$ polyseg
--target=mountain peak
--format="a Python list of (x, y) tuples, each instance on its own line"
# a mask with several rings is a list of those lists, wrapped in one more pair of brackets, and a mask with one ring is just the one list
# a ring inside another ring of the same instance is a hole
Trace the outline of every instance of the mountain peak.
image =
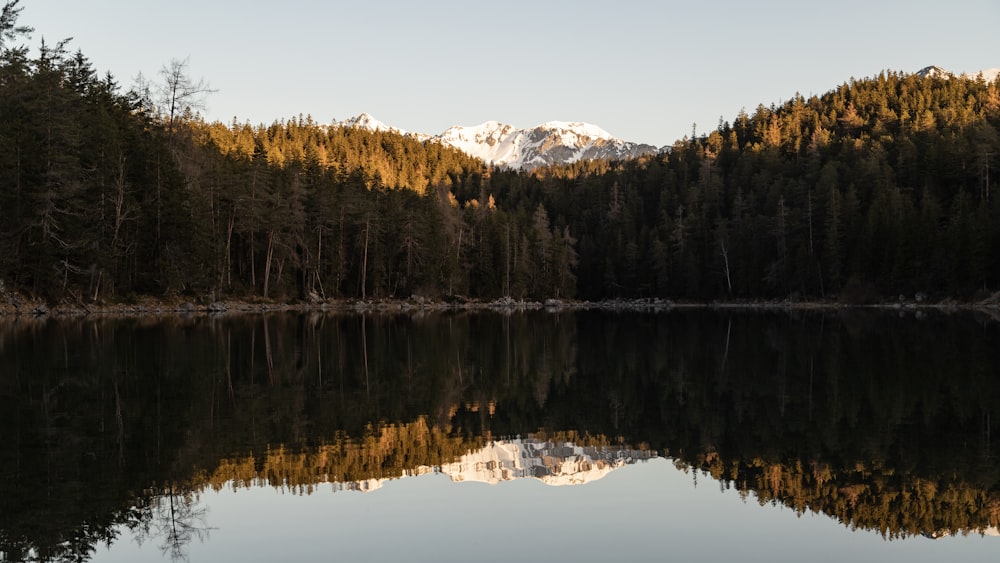
[(435, 136), (407, 132), (384, 124), (365, 112), (355, 117), (334, 123), (334, 126), (363, 128), (373, 131), (390, 131), (412, 136), (420, 140), (430, 140), (458, 149), (493, 165), (516, 169), (530, 169), (552, 164), (563, 164), (592, 159), (621, 159), (656, 153), (659, 149), (651, 145), (633, 143), (618, 139), (598, 126), (583, 122), (550, 121), (525, 130), (499, 121), (489, 121), (473, 126), (453, 126)]
[(949, 77), (954, 76), (949, 71), (937, 66), (932, 65), (922, 68), (914, 74), (923, 77), (937, 78), (942, 77)]
[(580, 122), (550, 121), (529, 129), (522, 129), (494, 121), (490, 121), (474, 127), (453, 126), (433, 139), (498, 166), (528, 169), (546, 165), (571, 163), (580, 160), (607, 158), (627, 158), (658, 152), (656, 147), (631, 143), (615, 138), (601, 128), (591, 124)]
[(598, 126), (582, 122), (549, 121), (534, 128), (536, 129), (562, 131), (569, 131), (581, 136), (610, 140), (616, 140), (612, 135)]
[(376, 132), (380, 131), (389, 132), (394, 132), (405, 135), (406, 132), (397, 128), (391, 127), (378, 120), (368, 113), (364, 112), (360, 114), (342, 121), (333, 122), (335, 127), (350, 127), (363, 129)]
[(918, 76), (929, 78), (949, 78), (958, 77), (963, 79), (976, 80), (980, 78), (988, 82), (995, 81), (1000, 74), (1000, 68), (995, 68), (985, 69), (974, 72), (969, 72), (957, 75), (941, 67), (931, 65), (923, 68), (915, 73)]
[(450, 477), (453, 482), (478, 482), (492, 484), (524, 478), (536, 479), (550, 486), (579, 485), (601, 479), (612, 471), (631, 464), (656, 457), (656, 452), (645, 450), (633, 450), (629, 448), (580, 446), (571, 442), (552, 442), (530, 438), (518, 438), (492, 442), (479, 450), (469, 452), (454, 462), (441, 465), (440, 472)]
[(476, 126), (454, 126), (431, 139), (460, 150), (494, 165), (511, 168), (530, 169), (545, 165), (570, 163), (580, 160), (605, 158), (616, 159), (633, 157), (658, 152), (656, 147), (627, 142), (616, 138), (598, 126), (582, 122), (550, 121), (528, 129), (522, 129), (497, 121), (489, 121)]

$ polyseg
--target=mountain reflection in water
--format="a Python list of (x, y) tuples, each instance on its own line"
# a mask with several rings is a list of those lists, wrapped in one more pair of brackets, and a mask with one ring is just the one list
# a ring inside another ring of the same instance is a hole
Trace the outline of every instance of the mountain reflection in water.
[[(339, 454), (323, 446), (316, 451), (291, 455), (283, 450), (268, 454), (260, 471), (249, 468), (256, 460), (252, 458), (245, 459), (246, 466), (240, 469), (239, 462), (224, 461), (210, 481), (218, 490), (222, 482), (226, 487), (259, 486), (293, 487), (297, 492), (312, 493), (317, 484), (330, 484), (333, 491), (353, 491), (370, 492), (381, 488), (387, 482), (398, 478), (419, 476), (431, 473), (443, 474), (455, 482), (478, 482), (492, 484), (518, 479), (531, 478), (550, 486), (580, 485), (600, 479), (612, 471), (635, 462), (655, 458), (657, 453), (647, 450), (636, 450), (625, 447), (602, 445), (581, 446), (567, 441), (556, 442), (529, 437), (491, 441), (482, 447), (459, 456), (453, 461), (436, 466), (424, 465), (404, 469), (400, 476), (385, 478), (370, 478), (357, 481), (340, 482), (332, 479), (330, 473), (318, 473), (303, 482), (291, 480), (280, 471), (294, 466), (323, 467), (323, 459)], [(393, 433), (392, 429), (384, 428), (382, 432)], [(255, 475), (250, 480), (245, 477), (251, 474)]]
[[(683, 311), (665, 314), (571, 313), (443, 313), (394, 316), (286, 315), (149, 319), (18, 320), (0, 326), (0, 548), (4, 560), (77, 560), (90, 558), (97, 544), (117, 542), (124, 528), (152, 535), (163, 522), (164, 507), (175, 515), (202, 491), (255, 486), (281, 487), (309, 494), (321, 483), (372, 490), (388, 480), (435, 470), (458, 480), (492, 482), (531, 476), (551, 483), (588, 481), (630, 460), (662, 456), (764, 505), (781, 504), (799, 513), (820, 512), (854, 529), (870, 530), (887, 538), (952, 535), (994, 529), (1000, 519), (1000, 468), (992, 454), (993, 412), (1000, 401), (998, 322), (971, 314), (910, 316), (884, 313), (735, 313)], [(197, 511), (189, 527), (165, 526), (177, 545), (198, 536)]]
[(612, 471), (625, 465), (655, 457), (655, 452), (615, 447), (582, 447), (570, 442), (556, 443), (528, 438), (492, 442), (483, 448), (464, 455), (456, 461), (442, 466), (439, 471), (457, 482), (472, 481), (493, 484), (520, 478), (533, 478), (551, 486), (580, 485), (600, 479)]

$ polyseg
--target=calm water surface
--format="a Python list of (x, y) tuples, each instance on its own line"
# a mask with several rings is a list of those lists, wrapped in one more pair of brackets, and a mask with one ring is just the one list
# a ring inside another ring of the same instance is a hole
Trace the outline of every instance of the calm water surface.
[(146, 320), (21, 320), (0, 325), (0, 561), (331, 561), (611, 561), (816, 561), (871, 560), (888, 561), (993, 560), (1000, 552), (1000, 468), (993, 446), (1000, 393), (1000, 322), (980, 315), (867, 312), (819, 313), (734, 313), (689, 311), (665, 313), (443, 313), (408, 315), (282, 315)]

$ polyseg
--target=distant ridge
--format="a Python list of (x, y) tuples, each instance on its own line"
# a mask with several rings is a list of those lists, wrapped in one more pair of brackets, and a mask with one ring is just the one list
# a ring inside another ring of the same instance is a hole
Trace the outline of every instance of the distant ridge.
[[(581, 485), (601, 479), (613, 471), (632, 464), (658, 457), (656, 451), (610, 446), (595, 447), (577, 445), (571, 442), (553, 442), (531, 438), (492, 441), (479, 450), (471, 451), (454, 461), (435, 467), (422, 466), (408, 470), (404, 476), (417, 476), (434, 472), (446, 475), (454, 482), (475, 482), (493, 484), (520, 479), (533, 479), (550, 486), (564, 486)], [(387, 482), (394, 479), (373, 479), (352, 482), (340, 483), (338, 489), (368, 492), (379, 489)]]
[(373, 131), (380, 131), (395, 132), (406, 135), (406, 131), (391, 127), (383, 123), (367, 113), (362, 113), (358, 115), (348, 119), (334, 123), (334, 126), (357, 128)]
[(949, 77), (954, 76), (950, 72), (940, 67), (932, 65), (933, 66), (928, 66), (921, 69), (915, 73), (917, 76), (934, 78), (939, 77)]
[[(551, 121), (525, 129), (497, 121), (490, 121), (474, 126), (454, 126), (437, 135), (410, 132), (387, 125), (366, 112), (346, 120), (334, 122), (331, 126), (360, 128), (372, 131), (388, 131), (411, 136), (422, 141), (431, 140), (455, 148), (496, 166), (528, 170), (552, 164), (568, 164), (582, 160), (603, 159), (627, 159), (660, 152), (666, 149), (651, 145), (631, 142), (616, 138), (598, 126), (582, 122)], [(974, 80), (981, 78), (988, 82), (995, 81), (1000, 74), (1000, 67), (959, 74), (953, 73), (939, 66), (931, 65), (916, 71), (917, 76), (932, 78), (956, 78)]]
[(915, 74), (922, 77), (939, 78), (949, 78), (956, 77), (966, 79), (975, 80), (982, 76), (983, 80), (990, 82), (995, 81), (1000, 74), (1000, 68), (994, 68), (986, 69), (974, 72), (970, 72), (957, 75), (941, 67), (931, 65), (923, 68), (916, 72)]
[(498, 166), (516, 169), (530, 169), (552, 164), (566, 164), (581, 160), (630, 158), (660, 152), (656, 146), (629, 142), (616, 138), (601, 128), (589, 123), (553, 121), (541, 124), (529, 129), (522, 129), (496, 121), (489, 121), (476, 126), (454, 126), (435, 136), (408, 132), (385, 124), (365, 112), (357, 116), (334, 123), (334, 127), (353, 127), (376, 131), (392, 131), (424, 140), (436, 141)]

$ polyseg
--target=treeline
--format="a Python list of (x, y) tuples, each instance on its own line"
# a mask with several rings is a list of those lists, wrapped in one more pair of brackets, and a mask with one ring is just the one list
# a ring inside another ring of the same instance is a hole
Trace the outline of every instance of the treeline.
[[(206, 123), (181, 103), (188, 100), (182, 64), (163, 69), (163, 85), (124, 93), (111, 76), (100, 77), (82, 53), (70, 53), (65, 43), (42, 45), (36, 58), (19, 42), (30, 30), (16, 24), (19, 9), (16, 1), (5, 4), (0, 29), (0, 215), (0, 279), (11, 289), (47, 298), (81, 301), (126, 300), (142, 296), (227, 296), (283, 299), (428, 295), (571, 295), (575, 289), (573, 239), (561, 225), (551, 224), (542, 205), (522, 213), (502, 208), (487, 192), (489, 171), (482, 162), (456, 150), (394, 134), (322, 126), (302, 117), (269, 125)], [(459, 201), (455, 193), (474, 194)]]
[(196, 194), (193, 232), (203, 233), (200, 279), (185, 278), (203, 290), (219, 290), (227, 294), (285, 298), (404, 297), (416, 294), (486, 297), (572, 295), (575, 289), (573, 240), (565, 226), (552, 225), (543, 204), (530, 210), (506, 209), (490, 190), (491, 171), (479, 161), (457, 150), (392, 133), (322, 126), (302, 118), (260, 127), (187, 121), (178, 155), (189, 193)]
[(779, 503), (792, 509), (799, 515), (818, 512), (833, 518), (853, 530), (871, 530), (890, 540), (918, 536), (937, 538), (949, 535), (964, 535), (980, 533), (1000, 525), (1000, 498), (995, 491), (981, 488), (951, 476), (940, 475), (929, 479), (898, 471), (895, 467), (887, 468), (876, 462), (847, 468), (834, 468), (825, 463), (794, 458), (776, 462), (760, 459), (721, 459), (716, 453), (700, 454), (695, 460), (677, 460), (674, 464), (685, 470), (702, 471), (728, 488), (736, 489), (744, 499), (752, 495), (761, 506)]
[(731, 124), (724, 122), (708, 135), (676, 142), (668, 153), (655, 158), (614, 164), (586, 163), (547, 171), (540, 194), (553, 217), (564, 217), (579, 240), (578, 294), (585, 297), (646, 296), (702, 298), (833, 297), (853, 301), (918, 293), (969, 298), (979, 292), (996, 290), (1000, 279), (1000, 262), (994, 259), (1000, 249), (1000, 205), (996, 188), (1000, 117), (1000, 91), (996, 82), (923, 77), (889, 72), (870, 79), (853, 80), (821, 96), (796, 96), (780, 106), (758, 106), (752, 115), (741, 112)]
[(43, 44), (35, 58), (19, 42), (29, 30), (17, 25), (17, 0), (4, 5), (0, 44), (0, 280), (12, 289), (53, 300), (120, 301), (141, 297), (308, 299), (446, 296), (715, 299), (822, 297), (861, 302), (899, 294), (970, 298), (994, 292), (1000, 283), (1000, 220), (995, 168), (1000, 150), (1000, 95), (997, 83), (889, 73), (850, 82), (830, 92), (740, 114), (708, 134), (680, 140), (661, 155), (623, 162), (591, 161), (527, 172), (494, 169), (456, 150), (392, 133), (327, 127), (303, 116), (266, 125), (207, 123), (189, 107), (177, 107), (177, 86), (187, 84), (176, 66), (163, 74), (169, 104), (144, 91), (124, 93), (111, 76), (100, 77), (83, 54), (69, 52), (65, 43)]

